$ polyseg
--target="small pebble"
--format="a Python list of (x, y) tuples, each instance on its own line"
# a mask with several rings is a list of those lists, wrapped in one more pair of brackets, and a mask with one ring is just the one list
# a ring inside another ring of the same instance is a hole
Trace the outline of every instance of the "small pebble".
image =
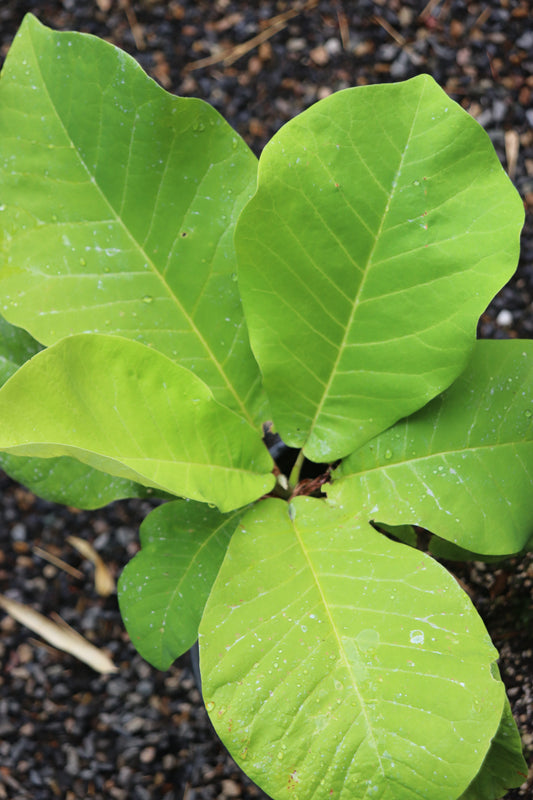
[(143, 749), (140, 753), (140, 761), (144, 764), (148, 764), (152, 762), (155, 758), (157, 753), (156, 748), (152, 746), (153, 747), (147, 747)]
[(513, 316), (511, 312), (506, 309), (502, 309), (498, 314), (496, 318), (497, 324), (503, 327), (510, 327), (513, 323)]
[(224, 779), (222, 782), (222, 792), (223, 796), (229, 798), (240, 797), (242, 792), (241, 786), (233, 780), (229, 779)]
[(320, 66), (324, 66), (329, 63), (330, 55), (326, 47), (322, 45), (314, 48), (310, 51), (310, 58), (316, 65)]

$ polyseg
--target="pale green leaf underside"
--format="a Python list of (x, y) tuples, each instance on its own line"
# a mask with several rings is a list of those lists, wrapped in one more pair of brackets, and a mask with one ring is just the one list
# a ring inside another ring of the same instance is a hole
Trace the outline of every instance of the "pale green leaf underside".
[(0, 175), (2, 186), (0, 228), (4, 236), (0, 309), (11, 322), (26, 328), (41, 342), (48, 345), (72, 333), (97, 332), (116, 334), (145, 342), (196, 373), (210, 386), (216, 398), (251, 420), (262, 400), (259, 371), (251, 353), (234, 274), (237, 269), (232, 236), (236, 219), (255, 188), (257, 161), (244, 142), (212, 107), (202, 101), (171, 96), (150, 79), (130, 56), (103, 41), (84, 34), (52, 32), (28, 14), (10, 50), (0, 81)]
[(121, 576), (118, 589), (121, 614), (132, 642), (143, 657), (158, 669), (165, 670), (178, 657), (189, 649), (198, 638), (198, 628), (206, 601), (223, 559), (228, 543), (243, 510), (224, 515), (202, 504), (182, 500), (168, 503), (153, 510), (143, 522), (140, 530), (142, 550), (128, 563)]
[(448, 98), (429, 76), (420, 76), (403, 83), (347, 89), (324, 99), (283, 127), (267, 145), (260, 159), (258, 190), (239, 219), (236, 232), (239, 279), (252, 345), (263, 374), (276, 426), (286, 444), (302, 447), (310, 460), (325, 461), (346, 455), (400, 418), (413, 412), (449, 385), (463, 369), (474, 341), (477, 320), (494, 294), (516, 269), (523, 212), (520, 197), (503, 171), (488, 136), (466, 112)]
[(49, 501), (83, 509), (93, 509), (100, 508), (116, 500), (128, 498), (146, 498), (165, 495), (164, 491), (146, 487), (135, 481), (117, 477), (88, 466), (74, 458), (66, 456), (51, 458), (27, 457), (11, 455), (0, 451), (0, 468), (14, 480), (22, 484), (38, 496)]
[(455, 800), (477, 773), (501, 719), (504, 698), (503, 685), (490, 669), (497, 656), (479, 616), (454, 579), (431, 558), (386, 538), (316, 499), (297, 497), (288, 508), (281, 500), (266, 500), (247, 513), (238, 526), (206, 606), (200, 629), (200, 651), (204, 699), (216, 730), (240, 766), (275, 799), (333, 797), (343, 800), (368, 800), (374, 796), (394, 800)]
[(216, 505), (224, 512), (243, 506), (272, 489), (271, 460), (258, 433), (241, 417), (215, 401), (210, 391), (200, 379), (162, 354), (140, 343), (114, 336), (82, 334), (64, 339), (40, 353), (20, 368), (0, 391), (0, 449), (18, 455), (44, 457), (71, 456), (96, 469), (169, 493)]
[(533, 342), (529, 340), (477, 341), (471, 360), (463, 374), (448, 390), (414, 415), (398, 423), (346, 459), (334, 474), (334, 481), (327, 494), (335, 503), (373, 520), (390, 524), (418, 524), (470, 552), (489, 555), (506, 555), (518, 552), (525, 546), (533, 533), (533, 506), (531, 502), (533, 479)]
[(528, 778), (528, 767), (522, 754), (522, 745), (520, 735), (513, 717), (509, 702), (506, 697), (501, 722), (481, 769), (472, 783), (462, 795), (459, 800), (497, 800), (505, 795), (508, 789), (520, 787)]
[[(37, 495), (51, 501), (87, 509), (100, 507), (120, 498), (149, 496), (153, 491), (131, 481), (111, 476), (93, 469), (72, 458), (66, 457), (51, 459), (29, 458), (0, 453), (0, 467), (13, 479), (23, 484)], [(0, 317), (0, 386), (15, 373), (17, 369), (31, 357), (41, 350), (40, 346), (27, 332), (8, 323), (4, 318)]]

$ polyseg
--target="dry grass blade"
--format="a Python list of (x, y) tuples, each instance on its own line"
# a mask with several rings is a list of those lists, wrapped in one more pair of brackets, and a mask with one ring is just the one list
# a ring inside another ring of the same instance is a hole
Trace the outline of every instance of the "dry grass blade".
[(124, 11), (137, 48), (139, 50), (144, 50), (146, 46), (143, 33), (143, 29), (137, 19), (134, 9), (132, 8), (130, 0), (120, 0), (120, 6)]
[(348, 21), (347, 17), (342, 7), (336, 9), (339, 31), (343, 48), (345, 51), (349, 51), (350, 41), (350, 37)]
[(382, 17), (378, 15), (376, 15), (370, 18), (374, 22), (380, 25), (402, 49), (407, 55), (414, 65), (419, 65), (422, 61), (420, 54), (416, 53), (412, 47), (403, 36), (403, 35), (392, 26)]
[(441, 0), (429, 0), (429, 1), (419, 14), (418, 19), (422, 20), (431, 15), (435, 7), (438, 6)]
[(379, 24), (399, 45), (401, 47), (405, 47), (406, 41), (402, 34), (400, 33), (381, 16), (377, 15), (372, 17), (372, 20)]
[(48, 551), (36, 545), (33, 548), (33, 552), (39, 557), (47, 561), (77, 579), (81, 579), (84, 577), (82, 572)]
[(95, 587), (98, 594), (103, 597), (107, 597), (116, 591), (114, 579), (109, 569), (102, 559), (91, 544), (85, 540), (76, 536), (68, 536), (67, 541), (85, 557), (94, 564), (95, 570)]
[(230, 66), (246, 54), (260, 45), (285, 28), (288, 22), (293, 18), (304, 12), (313, 8), (318, 4), (318, 0), (309, 0), (301, 6), (297, 6), (271, 19), (270, 25), (258, 34), (247, 41), (234, 47), (227, 49), (222, 52), (190, 63), (184, 67), (184, 71), (187, 72), (206, 67), (222, 62), (226, 66)]
[(90, 666), (96, 671), (104, 674), (118, 672), (117, 668), (105, 653), (96, 647), (62, 621), (61, 625), (47, 618), (32, 608), (0, 595), (0, 607), (13, 618), (40, 636), (50, 644), (59, 649), (72, 655)]
[(488, 20), (492, 13), (493, 9), (489, 6), (485, 6), (473, 24), (472, 28), (480, 27)]

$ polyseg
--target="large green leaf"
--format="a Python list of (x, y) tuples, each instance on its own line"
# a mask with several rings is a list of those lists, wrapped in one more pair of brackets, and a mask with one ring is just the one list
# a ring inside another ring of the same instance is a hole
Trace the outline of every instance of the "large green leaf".
[[(53, 459), (29, 458), (0, 453), (0, 467), (13, 479), (23, 484), (41, 497), (51, 501), (83, 508), (96, 508), (120, 498), (153, 496), (154, 491), (134, 482), (112, 476), (93, 469), (72, 458), (64, 457)], [(0, 386), (26, 361), (41, 350), (41, 346), (25, 331), (8, 323), (4, 318), (0, 317)]]
[(0, 81), (0, 179), (2, 187), (0, 223), (4, 250), (0, 289), (2, 313), (12, 322), (28, 329), (41, 343), (50, 344), (71, 333), (98, 332), (119, 334), (149, 344), (200, 375), (220, 400), (250, 419), (261, 400), (259, 372), (250, 350), (236, 282), (233, 231), (237, 216), (255, 188), (257, 161), (246, 145), (215, 110), (201, 100), (172, 97), (149, 78), (131, 57), (106, 42), (85, 34), (52, 32), (28, 14), (9, 52)]
[(270, 498), (258, 504), (243, 517), (230, 542), (228, 551), (206, 606), (200, 629), (200, 654), (204, 699), (216, 730), (239, 764), (275, 799), (333, 797), (342, 800), (361, 800), (375, 797), (399, 800), (455, 800), (477, 774), (501, 719), (505, 692), (494, 665), (497, 654), (475, 609), (454, 579), (439, 565), (424, 554), (394, 542), (318, 499), (297, 497), (290, 505)]
[(509, 789), (518, 787), (526, 781), (528, 776), (528, 767), (522, 753), (522, 745), (520, 735), (513, 717), (509, 702), (506, 698), (501, 722), (481, 769), (475, 779), (461, 796), (459, 800), (499, 800)]
[(463, 369), (474, 341), (478, 316), (516, 268), (523, 213), (522, 200), (503, 171), (487, 135), (467, 113), (448, 98), (429, 76), (420, 76), (403, 83), (348, 89), (326, 98), (285, 125), (265, 148), (260, 160), (257, 192), (239, 219), (236, 232), (239, 280), (253, 348), (261, 367), (276, 425), (285, 443), (302, 448), (310, 460), (325, 461), (344, 456), (399, 419), (416, 410), (450, 384)]
[(142, 549), (126, 566), (121, 576), (118, 589), (121, 614), (131, 639), (141, 655), (158, 669), (165, 670), (179, 656), (188, 650), (198, 638), (198, 628), (206, 601), (223, 559), (231, 536), (244, 510), (225, 515), (202, 504), (181, 500), (163, 505), (152, 511), (141, 525), (140, 534)]
[(215, 401), (208, 387), (191, 372), (143, 344), (119, 337), (94, 334), (80, 334), (63, 340), (43, 351), (21, 367), (0, 390), (0, 450), (28, 456), (73, 456), (91, 467), (160, 490), (214, 504), (225, 512), (245, 505), (271, 489), (275, 481), (270, 471), (272, 462), (259, 434), (241, 417)]
[(448, 390), (414, 415), (398, 423), (345, 460), (334, 474), (334, 483), (328, 489), (328, 496), (340, 505), (375, 521), (391, 524), (419, 524), (464, 549), (478, 554), (506, 555), (518, 552), (527, 544), (533, 532), (533, 505), (530, 498), (533, 476), (533, 341), (479, 341), (463, 374)]

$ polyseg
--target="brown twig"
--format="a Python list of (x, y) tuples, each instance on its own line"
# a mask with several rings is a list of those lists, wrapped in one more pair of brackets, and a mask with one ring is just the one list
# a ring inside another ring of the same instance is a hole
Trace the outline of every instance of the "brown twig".
[(269, 26), (255, 36), (243, 43), (225, 50), (221, 53), (198, 60), (185, 65), (184, 71), (188, 72), (221, 63), (225, 66), (230, 66), (242, 57), (260, 45), (285, 28), (289, 20), (300, 14), (313, 8), (318, 4), (318, 0), (309, 0), (302, 6), (293, 8), (271, 19)]
[(300, 480), (293, 490), (290, 499), (296, 496), (305, 495), (310, 496), (318, 492), (324, 484), (331, 482), (331, 467), (328, 467), (324, 473), (314, 478), (311, 478)]

